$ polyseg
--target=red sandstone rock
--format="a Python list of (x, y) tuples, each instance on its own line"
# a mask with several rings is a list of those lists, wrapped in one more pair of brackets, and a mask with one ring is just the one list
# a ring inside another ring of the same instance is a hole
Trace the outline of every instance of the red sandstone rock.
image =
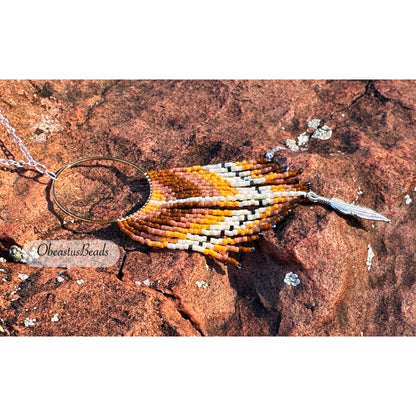
[[(238, 256), (245, 266), (240, 270), (194, 253), (144, 248), (120, 234), (117, 226), (89, 226), (70, 222), (50, 201), (47, 179), (29, 171), (18, 171), (0, 167), (0, 256), (5, 257), (10, 246), (38, 239), (105, 238), (120, 245), (123, 256), (116, 265), (105, 269), (43, 269), (10, 262), (0, 264), (0, 335), (361, 335), (416, 335), (414, 284), (416, 280), (414, 231), (416, 198), (415, 149), (416, 88), (414, 82), (407, 81), (133, 81), (0, 81), (1, 107), (35, 158), (53, 170), (81, 157), (99, 154), (117, 156), (137, 163), (145, 169), (223, 162), (255, 158), (305, 131), (307, 121), (322, 117), (334, 133), (329, 141), (311, 140), (305, 151), (295, 153), (286, 150), (277, 155), (291, 166), (304, 168), (303, 178), (312, 182), (315, 192), (328, 197), (335, 196), (370, 207), (391, 219), (389, 224), (347, 218), (322, 206), (302, 205), (275, 230), (267, 232), (256, 246), (257, 252)], [(21, 158), (19, 151), (0, 125), (1, 156)], [(299, 275), (299, 286), (288, 286), (282, 281), (289, 270)], [(375, 254), (370, 267), (366, 264), (369, 245)]]

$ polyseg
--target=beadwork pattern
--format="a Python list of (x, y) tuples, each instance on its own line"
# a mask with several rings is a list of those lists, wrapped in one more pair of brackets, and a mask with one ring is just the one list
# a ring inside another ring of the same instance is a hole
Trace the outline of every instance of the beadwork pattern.
[(308, 190), (308, 184), (300, 182), (298, 176), (303, 169), (289, 169), (285, 166), (276, 164), (265, 158), (252, 161), (247, 161), (161, 170), (154, 170), (146, 172), (151, 182), (151, 196), (147, 204), (138, 212), (129, 218), (118, 222), (120, 229), (135, 241), (153, 247), (196, 251), (220, 260), (229, 262), (240, 268), (242, 264), (228, 254), (232, 252), (252, 252), (254, 248), (245, 244), (255, 241), (262, 232), (275, 226), (290, 210), (298, 202), (303, 200)]

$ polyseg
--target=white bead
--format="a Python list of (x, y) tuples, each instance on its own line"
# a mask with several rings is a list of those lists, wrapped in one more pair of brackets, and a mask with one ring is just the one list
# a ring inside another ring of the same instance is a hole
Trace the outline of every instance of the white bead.
[(225, 235), (231, 237), (238, 234), (237, 230), (226, 230), (225, 233)]

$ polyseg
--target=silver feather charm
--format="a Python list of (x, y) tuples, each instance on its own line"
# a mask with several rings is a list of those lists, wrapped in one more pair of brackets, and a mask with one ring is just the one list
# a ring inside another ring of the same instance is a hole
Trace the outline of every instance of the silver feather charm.
[(310, 191), (306, 193), (307, 198), (312, 202), (318, 203), (322, 203), (330, 206), (334, 209), (344, 214), (349, 215), (356, 216), (364, 219), (390, 222), (390, 220), (382, 215), (371, 209), (363, 206), (348, 203), (339, 198), (325, 198)]

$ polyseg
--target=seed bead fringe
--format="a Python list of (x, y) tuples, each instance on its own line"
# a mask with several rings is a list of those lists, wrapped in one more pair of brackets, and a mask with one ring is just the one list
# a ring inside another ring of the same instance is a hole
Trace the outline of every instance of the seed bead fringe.
[(254, 247), (242, 245), (257, 240), (262, 232), (273, 227), (287, 215), (295, 205), (303, 199), (309, 189), (307, 184), (301, 183), (297, 177), (303, 169), (292, 170), (264, 159), (250, 161), (149, 171), (147, 174), (151, 182), (152, 194), (148, 203), (138, 212), (131, 217), (118, 223), (121, 230), (135, 241), (153, 247), (196, 251), (220, 260), (229, 262), (238, 267), (242, 266), (237, 260), (229, 256), (229, 252), (253, 252)]

